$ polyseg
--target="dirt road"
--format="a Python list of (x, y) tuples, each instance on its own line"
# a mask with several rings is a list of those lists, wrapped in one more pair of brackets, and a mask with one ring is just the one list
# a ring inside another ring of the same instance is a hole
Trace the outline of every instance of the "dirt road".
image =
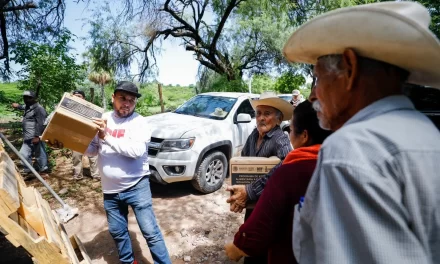
[[(231, 238), (243, 220), (243, 215), (230, 213), (225, 202), (227, 196), (224, 190), (207, 195), (201, 195), (195, 192), (189, 184), (184, 183), (165, 186), (152, 184), (154, 210), (168, 248), (173, 263), (185, 263), (183, 259), (192, 259), (186, 263), (230, 263), (225, 256), (223, 249), (224, 242)], [(81, 214), (67, 224), (68, 233), (77, 234), (83, 241), (94, 263), (118, 263), (117, 252), (112, 239), (108, 232), (105, 214), (100, 201), (95, 201), (81, 208)], [(145, 241), (140, 232), (132, 212), (130, 212), (129, 223), (129, 228), (136, 259), (142, 263), (153, 263)]]
[[(153, 205), (157, 220), (163, 235), (173, 263), (235, 263), (227, 260), (223, 248), (226, 241), (230, 241), (240, 225), (243, 221), (243, 214), (237, 214), (229, 212), (229, 205), (225, 202), (229, 194), (224, 187), (215, 193), (205, 195), (196, 192), (188, 181), (164, 186), (152, 183)], [(54, 169), (49, 175), (45, 176), (46, 180), (65, 202), (74, 207), (78, 207), (80, 214), (65, 225), (69, 235), (77, 234), (83, 242), (93, 262), (114, 264), (119, 263), (117, 251), (112, 238), (108, 232), (105, 212), (103, 208), (102, 193), (100, 182), (95, 181), (87, 177), (79, 181), (72, 180), (72, 170), (71, 153), (67, 150), (56, 150), (51, 153), (51, 158), (55, 165)], [(147, 245), (139, 230), (133, 214), (130, 210), (129, 219), (129, 229), (136, 258), (140, 264), (153, 263)], [(38, 180), (34, 179), (26, 184), (36, 187), (45, 199), (49, 201), (53, 210), (61, 207)], [(6, 248), (13, 264), (20, 264), (29, 263), (30, 259), (22, 258), (23, 253), (17, 252), (15, 260), (4, 238), (0, 239), (0, 251)], [(17, 134), (9, 134), (8, 137), (18, 149), (21, 144), (21, 136)], [(19, 167), (21, 166), (16, 156), (10, 151), (11, 157)], [(0, 132), (9, 132), (10, 128), (0, 128)]]

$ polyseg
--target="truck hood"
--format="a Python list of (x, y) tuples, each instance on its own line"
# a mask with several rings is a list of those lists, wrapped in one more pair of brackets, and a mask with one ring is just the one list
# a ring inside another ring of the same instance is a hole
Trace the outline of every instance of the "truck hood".
[(191, 130), (199, 128), (206, 128), (206, 126), (210, 126), (220, 124), (221, 121), (209, 119), (187, 115), (172, 113), (164, 113), (146, 117), (149, 126), (152, 130), (152, 137), (160, 138), (165, 139), (181, 138), (183, 134)]

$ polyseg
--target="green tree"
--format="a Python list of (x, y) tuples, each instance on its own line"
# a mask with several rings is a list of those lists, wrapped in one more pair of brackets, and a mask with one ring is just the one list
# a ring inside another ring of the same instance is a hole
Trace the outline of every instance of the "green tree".
[(295, 89), (300, 89), (306, 82), (306, 80), (303, 75), (294, 73), (290, 71), (283, 74), (277, 79), (275, 83), (274, 88), (278, 93), (284, 93), (282, 94), (290, 93)]
[(196, 94), (207, 92), (215, 91), (224, 92), (247, 92), (247, 86), (242, 79), (234, 80), (228, 80), (227, 76), (218, 73), (205, 67), (201, 66), (199, 68), (198, 77), (199, 81), (197, 83), (195, 87)]
[(440, 1), (436, 0), (420, 0), (416, 2), (418, 2), (425, 6), (428, 10), (429, 11), (432, 18), (430, 28), (436, 36), (440, 39)]
[(65, 5), (64, 0), (0, 0), (0, 33), (1, 37), (0, 44), (0, 62), (3, 62), (0, 66), (0, 77), (5, 79), (9, 78), (12, 73), (10, 67), (10, 55), (19, 42), (33, 41), (37, 43), (51, 43), (59, 36), (63, 36), (62, 24), (64, 19)]
[(193, 53), (196, 60), (205, 67), (224, 76), (229, 80), (238, 80), (247, 72), (254, 74), (272, 71), (274, 66), (283, 60), (280, 50), (288, 32), (293, 31), (287, 13), (290, 4), (289, 0), (278, 0), (273, 3), (268, 0), (190, 0), (186, 1), (174, 0), (140, 1), (126, 0), (126, 5), (130, 7), (116, 14), (108, 7), (100, 7), (98, 12), (90, 22), (92, 29), (88, 34), (93, 43), (89, 48), (94, 59), (116, 70), (120, 73), (122, 69), (129, 69), (132, 62), (139, 61), (139, 76), (141, 80), (150, 74), (155, 74), (155, 57), (160, 51), (160, 47), (163, 41), (169, 38), (174, 38), (182, 44), (186, 50)]
[(68, 42), (72, 40), (72, 34), (68, 31), (63, 29), (63, 33), (58, 40), (51, 44), (38, 44), (31, 41), (23, 42), (19, 42), (13, 52), (14, 56), (12, 60), (24, 67), (19, 73), (22, 78), (19, 82), (18, 87), (23, 90), (31, 90), (35, 91), (42, 104), (50, 108), (59, 102), (60, 98), (64, 92), (69, 92), (75, 89), (77, 85), (81, 83), (85, 77), (85, 67), (81, 65), (76, 64), (74, 57), (68, 53), (69, 51)]
[(256, 94), (260, 94), (264, 91), (267, 91), (274, 90), (275, 86), (275, 82), (274, 78), (273, 78), (268, 75), (257, 74), (257, 75), (252, 76), (251, 83), (251, 92)]

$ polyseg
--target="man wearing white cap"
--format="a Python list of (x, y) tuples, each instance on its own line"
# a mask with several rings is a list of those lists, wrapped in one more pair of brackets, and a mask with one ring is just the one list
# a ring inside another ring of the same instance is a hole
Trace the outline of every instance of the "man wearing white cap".
[(290, 37), (283, 50), (288, 61), (315, 64), (314, 72), (317, 79), (314, 91), (317, 99), (314, 103), (322, 127), (336, 131), (324, 143), (321, 148), (316, 169), (305, 196), (295, 208), (293, 228), (293, 249), (298, 262), (303, 264), (314, 263), (424, 263), (429, 264), (440, 263), (440, 133), (428, 118), (416, 110), (410, 100), (401, 93), (402, 85), (406, 82), (440, 88), (440, 43), (429, 29), (430, 17), (427, 9), (415, 2), (387, 2), (340, 9), (324, 14), (303, 25)]
[(299, 104), (304, 101), (303, 97), (301, 95), (299, 90), (296, 89), (292, 91), (292, 98), (290, 102), (293, 106), (294, 107), (295, 107)]

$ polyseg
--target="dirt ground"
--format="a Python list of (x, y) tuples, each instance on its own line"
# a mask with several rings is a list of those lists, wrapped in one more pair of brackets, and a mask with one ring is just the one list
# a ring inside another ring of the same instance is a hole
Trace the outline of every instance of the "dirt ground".
[[(153, 205), (155, 213), (173, 263), (235, 263), (228, 260), (223, 249), (225, 242), (232, 241), (233, 236), (243, 221), (243, 214), (237, 214), (229, 212), (229, 206), (225, 201), (230, 193), (225, 191), (225, 186), (217, 192), (210, 194), (201, 194), (194, 190), (189, 182), (184, 182), (163, 186), (152, 182)], [(100, 182), (95, 181), (88, 177), (78, 181), (72, 180), (72, 165), (69, 151), (56, 151), (52, 155), (55, 159), (56, 165), (45, 179), (57, 193), (65, 193), (60, 195), (65, 202), (73, 207), (79, 208), (79, 215), (66, 224), (66, 228), (69, 235), (75, 234), (81, 239), (94, 263), (107, 263), (114, 264), (119, 263), (117, 251), (113, 241), (108, 231), (105, 213), (103, 207), (102, 194)], [(140, 264), (153, 263), (152, 259), (145, 241), (140, 232), (134, 214), (130, 211), (129, 218), (129, 229), (135, 256)], [(10, 256), (0, 262), (19, 264), (30, 263), (20, 248), (16, 251), (4, 238), (0, 236), (0, 256)], [(61, 207), (38, 180), (34, 179), (28, 182), (28, 185), (36, 187), (49, 202), (53, 210)], [(16, 135), (9, 135), (8, 137), (18, 149), (20, 145), (20, 137)], [(19, 164), (17, 157), (10, 152), (11, 157)], [(0, 132), (8, 133), (7, 129), (0, 129)]]

